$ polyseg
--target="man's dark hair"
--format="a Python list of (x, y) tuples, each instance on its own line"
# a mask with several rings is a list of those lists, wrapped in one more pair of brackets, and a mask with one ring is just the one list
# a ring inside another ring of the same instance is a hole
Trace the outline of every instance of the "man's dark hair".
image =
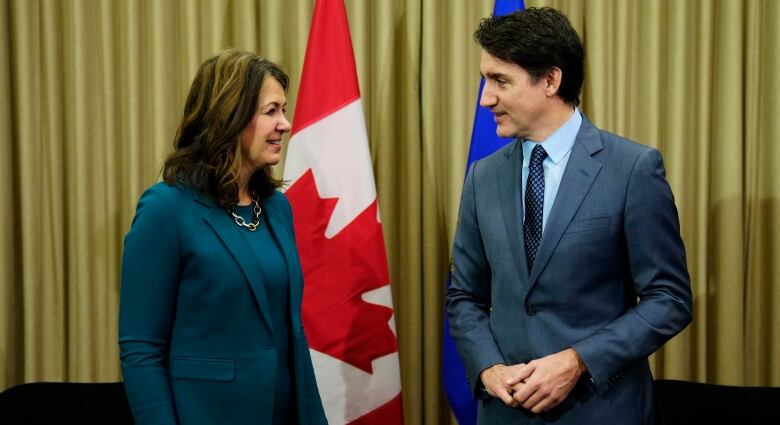
[(584, 78), (584, 48), (581, 40), (565, 15), (555, 9), (545, 8), (531, 8), (503, 16), (492, 16), (482, 20), (474, 35), (476, 42), (489, 54), (501, 60), (517, 64), (531, 75), (532, 81), (536, 82), (546, 73), (554, 67), (558, 67), (562, 72), (562, 80), (557, 94), (567, 103), (577, 106)]

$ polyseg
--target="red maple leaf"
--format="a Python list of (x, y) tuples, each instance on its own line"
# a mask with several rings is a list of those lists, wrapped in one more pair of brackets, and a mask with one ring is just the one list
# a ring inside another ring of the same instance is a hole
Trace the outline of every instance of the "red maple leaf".
[(293, 208), (294, 226), (304, 277), (304, 288), (302, 317), (310, 347), (371, 373), (371, 360), (397, 351), (397, 342), (388, 322), (393, 313), (391, 308), (365, 302), (360, 298), (364, 293), (388, 285), (389, 279), (381, 224), (377, 220), (377, 202), (375, 201), (335, 236), (331, 238), (325, 237), (325, 231), (339, 198), (320, 198), (312, 172), (309, 170), (285, 192)]

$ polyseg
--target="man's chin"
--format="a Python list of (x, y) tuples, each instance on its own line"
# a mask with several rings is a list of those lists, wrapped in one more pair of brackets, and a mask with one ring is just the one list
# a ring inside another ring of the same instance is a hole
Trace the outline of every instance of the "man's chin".
[(509, 138), (514, 137), (513, 133), (508, 129), (501, 126), (497, 126), (496, 131), (497, 136), (503, 138)]

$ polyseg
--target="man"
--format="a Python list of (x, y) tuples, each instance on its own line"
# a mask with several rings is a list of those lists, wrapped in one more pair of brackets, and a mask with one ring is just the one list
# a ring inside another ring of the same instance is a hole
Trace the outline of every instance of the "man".
[(480, 104), (493, 110), (499, 135), (518, 139), (470, 168), (464, 185), (453, 251), (455, 273), (446, 297), (451, 333), (463, 359), (479, 405), (478, 421), (482, 424), (519, 424), (552, 422), (558, 424), (648, 424), (653, 422), (653, 382), (647, 357), (692, 320), (691, 290), (676, 208), (659, 152), (596, 128), (577, 108), (584, 75), (583, 43), (564, 15), (550, 8), (532, 9), (483, 20), (474, 37), (483, 49), (480, 70), (486, 81)]

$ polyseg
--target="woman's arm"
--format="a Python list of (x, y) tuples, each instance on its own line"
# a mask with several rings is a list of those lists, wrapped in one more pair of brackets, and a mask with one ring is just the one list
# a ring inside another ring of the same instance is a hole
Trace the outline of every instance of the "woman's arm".
[(147, 190), (140, 199), (132, 226), (125, 238), (122, 268), (119, 325), (119, 340), (121, 364), (129, 403), (137, 424), (175, 424), (176, 420), (167, 367), (168, 347), (180, 275), (180, 259), (176, 219), (178, 190), (161, 182)]

